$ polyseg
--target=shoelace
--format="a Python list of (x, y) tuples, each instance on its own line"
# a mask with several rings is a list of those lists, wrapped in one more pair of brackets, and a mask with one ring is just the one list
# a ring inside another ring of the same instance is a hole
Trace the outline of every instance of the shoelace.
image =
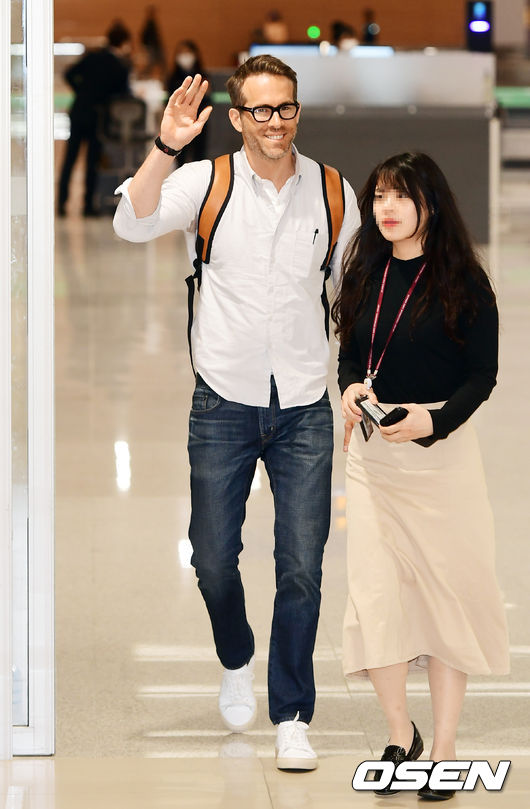
[[(242, 704), (251, 706), (253, 703), (253, 696), (249, 689), (247, 681), (249, 677), (248, 673), (237, 672), (239, 673), (231, 673), (231, 674), (228, 680), (230, 702), (234, 704)], [(254, 675), (250, 674), (250, 680), (254, 680)]]
[(281, 739), (282, 743), (289, 747), (300, 748), (307, 748), (306, 725), (298, 720), (298, 712), (295, 718), (287, 723), (282, 723), (281, 730)]

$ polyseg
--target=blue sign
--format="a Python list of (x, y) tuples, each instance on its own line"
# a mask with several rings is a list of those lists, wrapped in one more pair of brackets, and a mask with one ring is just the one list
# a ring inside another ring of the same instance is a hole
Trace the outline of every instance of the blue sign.
[(473, 17), (477, 20), (485, 20), (487, 13), (487, 8), (485, 2), (475, 2), (473, 5)]

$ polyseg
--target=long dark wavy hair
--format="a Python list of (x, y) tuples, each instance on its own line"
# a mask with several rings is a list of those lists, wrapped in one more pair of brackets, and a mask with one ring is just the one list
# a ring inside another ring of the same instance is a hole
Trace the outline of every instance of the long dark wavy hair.
[(422, 212), (426, 213), (425, 224), (422, 228), (423, 253), (426, 264), (424, 276), (426, 282), (422, 293), (415, 302), (411, 317), (411, 327), (423, 316), (435, 300), (440, 300), (443, 307), (445, 331), (457, 344), (462, 342), (458, 327), (463, 316), (470, 322), (475, 318), (480, 304), (487, 300), (493, 305), (495, 297), (488, 278), (474, 250), (470, 236), (460, 214), (453, 194), (442, 171), (428, 155), (417, 152), (407, 152), (388, 158), (373, 170), (358, 198), (361, 220), (361, 225), (347, 247), (343, 258), (341, 283), (330, 313), (336, 325), (335, 332), (343, 347), (348, 344), (356, 319), (366, 305), (373, 273), (384, 265), (392, 253), (392, 243), (383, 237), (376, 223), (373, 211), (373, 204), (376, 187), (401, 191), (411, 198), (416, 208), (418, 233)]

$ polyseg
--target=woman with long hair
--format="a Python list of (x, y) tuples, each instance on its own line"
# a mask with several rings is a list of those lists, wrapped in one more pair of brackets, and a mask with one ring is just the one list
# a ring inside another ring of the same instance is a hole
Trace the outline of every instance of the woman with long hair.
[[(346, 471), (349, 594), (344, 625), (343, 659), (346, 676), (369, 675), (391, 732), (382, 759), (398, 763), (419, 758), (424, 749), (420, 733), (409, 717), (406, 698), (406, 681), (409, 671), (427, 669), (433, 713), (433, 740), (430, 757), (433, 762), (456, 759), (456, 736), (468, 675), (508, 674), (509, 660), (505, 615), (495, 573), (493, 522), (477, 440), (470, 417), (497, 384), (498, 318), (494, 292), (476, 254), (448, 183), (436, 163), (424, 153), (403, 153), (386, 160), (374, 169), (359, 197), (361, 224), (344, 258), (342, 284), (331, 311), (340, 341), (339, 376), (348, 455)], [(352, 427), (362, 420), (361, 397), (389, 412), (402, 405), (404, 418), (388, 426), (374, 426), (365, 415), (364, 431)], [(421, 798), (436, 800), (451, 798), (454, 791), (426, 787), (418, 791)], [(375, 791), (381, 796), (395, 793), (390, 786)]]

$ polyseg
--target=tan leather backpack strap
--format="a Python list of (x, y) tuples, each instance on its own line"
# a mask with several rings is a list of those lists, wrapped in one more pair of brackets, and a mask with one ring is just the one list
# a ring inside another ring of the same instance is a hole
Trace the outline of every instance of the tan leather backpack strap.
[(344, 185), (342, 176), (338, 170), (325, 164), (320, 164), (323, 196), (327, 219), (328, 229), (328, 248), (321, 269), (323, 273), (323, 284), (321, 298), (324, 311), (324, 318), (326, 334), (329, 339), (329, 314), (330, 310), (326, 287), (326, 282), (332, 272), (330, 264), (343, 222), (345, 209)]
[(200, 291), (202, 276), (202, 263), (209, 263), (212, 244), (214, 235), (219, 222), (229, 200), (233, 187), (234, 169), (232, 155), (226, 154), (215, 159), (212, 163), (212, 169), (209, 185), (200, 209), (198, 217), (196, 243), (196, 257), (193, 263), (195, 272), (186, 278), (186, 282), (188, 289), (188, 321), (187, 332), (190, 357), (192, 367), (195, 373), (191, 344), (191, 336), (194, 313), (195, 284)]
[(343, 223), (345, 208), (345, 203), (343, 177), (337, 169), (324, 164), (320, 164), (324, 202), (326, 210), (328, 225), (328, 249), (323, 267), (329, 267), (337, 240)]
[(204, 263), (209, 263), (212, 244), (215, 232), (229, 200), (232, 191), (234, 178), (233, 155), (228, 154), (217, 157), (213, 162), (212, 171), (210, 182), (198, 216), (197, 238), (196, 244), (197, 258)]

